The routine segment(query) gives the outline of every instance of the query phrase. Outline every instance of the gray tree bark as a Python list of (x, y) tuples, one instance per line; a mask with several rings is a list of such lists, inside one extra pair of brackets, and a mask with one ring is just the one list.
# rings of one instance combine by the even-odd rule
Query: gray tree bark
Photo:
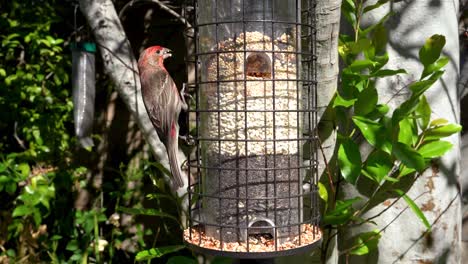
[[(338, 238), (340, 251), (348, 248), (353, 243), (352, 236), (362, 232), (379, 229), (396, 219), (382, 235), (378, 250), (369, 255), (360, 257), (354, 256), (347, 259), (345, 255), (340, 255), (340, 263), (460, 263), (460, 248), (461, 226), (459, 186), (458, 182), (460, 153), (460, 139), (457, 135), (449, 138), (455, 147), (419, 178), (407, 194), (415, 200), (432, 225), (432, 232), (425, 235), (425, 227), (415, 215), (402, 200), (375, 220), (378, 225), (366, 225), (352, 229)], [(417, 58), (419, 49), (427, 38), (434, 34), (442, 34), (446, 36), (447, 42), (442, 54), (450, 58), (450, 62), (446, 67), (446, 71), (441, 80), (425, 93), (433, 110), (433, 118), (442, 117), (454, 123), (459, 123), (459, 92), (457, 88), (459, 73), (459, 49), (457, 19), (458, 1), (450, 0), (415, 0), (413, 1), (396, 1), (371, 12), (369, 17), (362, 22), (367, 25), (374, 24), (390, 10), (395, 12), (386, 25), (389, 32), (389, 43), (387, 48), (390, 59), (387, 67), (392, 69), (405, 68), (410, 74), (393, 78), (388, 78), (378, 83), (378, 91), (384, 103), (396, 94), (397, 89), (420, 77), (422, 68)], [(368, 211), (364, 218), (372, 216), (384, 210), (389, 203), (385, 203)], [(391, 106), (397, 106), (406, 95), (402, 95), (391, 101)], [(346, 197), (358, 195), (352, 188), (347, 188)], [(401, 211), (405, 211), (397, 218)], [(369, 1), (370, 4), (376, 1)]]
[[(339, 67), (338, 50), (338, 39), (340, 27), (341, 7), (342, 0), (317, 0), (316, 13), (316, 26), (317, 30), (316, 39), (316, 50), (318, 59), (316, 64), (317, 70), (317, 103), (319, 120), (318, 131), (321, 142), (321, 148), (318, 155), (319, 161), (318, 173), (324, 184), (329, 184), (328, 176), (325, 164), (328, 164), (330, 170), (333, 174), (334, 166), (331, 160), (335, 150), (336, 140), (336, 133), (333, 112), (329, 108), (329, 104), (335, 93), (337, 88)], [(299, 256), (280, 258), (275, 261), (277, 263), (320, 263), (320, 250), (314, 252)], [(337, 263), (338, 259), (336, 243), (336, 237), (331, 241), (327, 255), (327, 263)]]
[[(93, 32), (96, 41), (103, 61), (105, 70), (112, 80), (119, 95), (125, 103), (132, 116), (137, 120), (138, 124), (146, 139), (155, 158), (161, 162), (169, 170), (167, 155), (164, 147), (152, 125), (144, 106), (141, 94), (141, 89), (136, 58), (133, 55), (132, 50), (112, 1), (108, 0), (79, 0), (80, 8)], [(179, 150), (179, 160), (184, 161), (187, 157)], [(176, 190), (179, 195), (185, 193), (186, 186)], [(166, 176), (166, 180), (173, 186), (171, 177)], [(186, 176), (184, 181), (187, 181)]]

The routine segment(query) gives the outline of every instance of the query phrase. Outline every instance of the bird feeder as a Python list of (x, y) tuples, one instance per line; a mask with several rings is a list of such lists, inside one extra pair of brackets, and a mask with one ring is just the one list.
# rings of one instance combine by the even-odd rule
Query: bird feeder
[(73, 95), (74, 113), (75, 133), (78, 139), (79, 144), (84, 148), (90, 148), (93, 146), (92, 131), (94, 120), (95, 81), (95, 59), (96, 45), (91, 42), (74, 42), (71, 44), (72, 54), (72, 83)]
[(195, 54), (188, 61), (195, 65), (195, 81), (188, 86), (195, 91), (194, 102), (189, 109), (189, 120), (195, 131), (193, 135), (195, 149), (188, 163), (191, 174), (188, 191), (189, 201), (189, 223), (183, 238), (193, 250), (203, 253), (239, 258), (269, 258), (306, 252), (321, 243), (322, 235), (318, 227), (320, 215), (317, 194), (317, 135), (315, 131), (317, 121), (315, 67), (315, 2), (310, 0), (198, 0), (191, 3), (194, 8), (193, 27), (187, 31), (195, 44)]

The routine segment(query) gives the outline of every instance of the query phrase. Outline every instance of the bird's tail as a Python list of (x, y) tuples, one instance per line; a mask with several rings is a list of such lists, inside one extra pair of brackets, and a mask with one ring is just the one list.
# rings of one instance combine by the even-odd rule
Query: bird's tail
[(174, 140), (173, 144), (167, 144), (166, 147), (168, 155), (169, 162), (171, 173), (173, 177), (178, 188), (180, 188), (184, 186), (183, 178), (183, 174), (180, 167), (177, 156), (178, 146), (178, 138), (177, 136)]

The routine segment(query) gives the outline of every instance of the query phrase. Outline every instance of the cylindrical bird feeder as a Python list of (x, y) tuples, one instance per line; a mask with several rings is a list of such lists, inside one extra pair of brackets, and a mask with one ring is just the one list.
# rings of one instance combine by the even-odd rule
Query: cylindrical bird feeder
[(74, 42), (71, 44), (72, 54), (72, 83), (73, 95), (74, 113), (75, 133), (78, 139), (79, 144), (84, 148), (90, 148), (94, 145), (91, 137), (94, 120), (95, 83), (95, 59), (96, 45), (91, 42)]
[(195, 90), (194, 102), (188, 111), (194, 130), (195, 151), (188, 163), (191, 174), (189, 185), (190, 216), (188, 229), (184, 233), (185, 240), (192, 249), (209, 254), (243, 258), (268, 258), (304, 252), (319, 244), (322, 236), (319, 227), (319, 211), (317, 195), (317, 160), (315, 55), (315, 1), (309, 0), (198, 0), (193, 3), (195, 10), (194, 26), (189, 31), (195, 43), (195, 54), (189, 61), (195, 64), (196, 74), (195, 83), (188, 85)]

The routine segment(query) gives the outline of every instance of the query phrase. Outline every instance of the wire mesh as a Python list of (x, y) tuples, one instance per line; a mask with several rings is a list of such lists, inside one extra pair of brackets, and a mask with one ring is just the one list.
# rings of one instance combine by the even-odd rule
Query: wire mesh
[(321, 241), (321, 235), (318, 225), (320, 219), (317, 195), (317, 122), (316, 93), (315, 0), (200, 0), (186, 2), (193, 8), (193, 27), (187, 30), (187, 37), (192, 39), (195, 46), (195, 53), (186, 61), (195, 67), (195, 82), (188, 85), (194, 92), (194, 99), (188, 110), (195, 148), (188, 163), (190, 173), (188, 194), (189, 204), (189, 223), (184, 238), (194, 249), (214, 254), (236, 257), (269, 257), (294, 254), (298, 250), (310, 249)]

